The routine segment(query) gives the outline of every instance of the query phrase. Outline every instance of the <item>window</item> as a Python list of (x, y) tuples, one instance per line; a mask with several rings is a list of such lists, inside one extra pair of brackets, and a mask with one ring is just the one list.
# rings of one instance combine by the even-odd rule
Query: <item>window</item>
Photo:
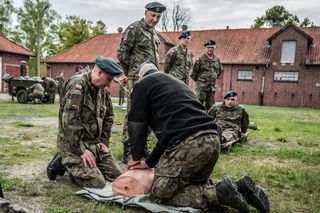
[(297, 72), (287, 72), (275, 71), (274, 74), (274, 80), (277, 81), (291, 81), (296, 82), (298, 81), (299, 73)]
[(296, 41), (283, 41), (282, 44), (281, 59), (280, 63), (294, 63), (295, 59), (296, 47)]
[(240, 80), (252, 80), (253, 78), (253, 71), (247, 70), (240, 70), (238, 71), (238, 75), (237, 79)]

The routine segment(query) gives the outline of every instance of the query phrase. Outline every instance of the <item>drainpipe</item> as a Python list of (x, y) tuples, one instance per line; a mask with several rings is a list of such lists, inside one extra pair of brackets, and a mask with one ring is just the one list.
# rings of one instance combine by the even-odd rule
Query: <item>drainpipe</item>
[(270, 61), (267, 61), (267, 62), (264, 68), (263, 69), (263, 74), (261, 84), (261, 88), (259, 94), (259, 105), (263, 106), (264, 104), (264, 98), (265, 84), (265, 80), (266, 70), (269, 66), (270, 65)]

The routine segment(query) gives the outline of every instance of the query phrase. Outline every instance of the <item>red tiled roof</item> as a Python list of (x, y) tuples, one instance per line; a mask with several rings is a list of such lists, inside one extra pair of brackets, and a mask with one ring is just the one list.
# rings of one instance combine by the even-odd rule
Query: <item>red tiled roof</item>
[(34, 56), (35, 54), (35, 53), (25, 48), (11, 40), (2, 35), (0, 35), (0, 52), (4, 52), (13, 53), (21, 55)]
[(76, 45), (57, 54), (50, 56), (45, 59), (45, 62), (49, 63), (53, 63), (57, 62), (62, 63), (82, 63), (80, 62), (89, 63), (94, 63), (97, 55), (100, 55), (113, 58), (113, 59), (117, 60), (117, 51), (121, 38), (121, 33), (116, 33), (114, 34), (101, 34), (80, 43)]
[[(210, 30), (192, 31), (192, 40), (190, 44), (190, 48), (195, 59), (201, 55), (204, 52), (203, 45), (207, 40), (212, 39), (216, 41), (217, 47), (215, 52), (224, 64), (266, 64), (269, 60), (270, 50), (268, 39), (279, 34), (279, 28), (264, 28), (262, 29), (228, 29)], [(94, 63), (96, 55), (102, 55), (111, 57), (117, 61), (117, 51), (121, 38), (120, 32), (115, 34), (105, 34), (96, 36), (55, 55), (46, 58), (46, 62), (50, 63)], [(312, 28), (303, 28), (299, 31), (309, 39), (312, 38), (313, 44), (309, 50), (306, 61), (307, 64), (320, 64), (320, 48), (318, 47), (320, 44), (320, 28), (316, 27)], [(164, 42), (172, 45), (178, 43), (179, 32), (159, 32), (160, 36), (164, 39)]]

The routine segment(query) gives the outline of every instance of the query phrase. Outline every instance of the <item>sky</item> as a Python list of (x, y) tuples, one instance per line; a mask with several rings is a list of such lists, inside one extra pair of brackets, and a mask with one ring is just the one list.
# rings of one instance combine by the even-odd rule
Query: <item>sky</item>
[[(228, 25), (230, 29), (239, 28), (249, 28), (253, 23), (256, 17), (264, 15), (266, 10), (276, 5), (282, 5), (291, 13), (297, 15), (301, 21), (307, 17), (316, 25), (320, 26), (320, 0), (184, 0), (186, 8), (190, 8), (191, 16), (191, 21), (189, 24), (189, 30), (220, 29), (225, 29)], [(144, 17), (144, 7), (151, 0), (49, 0), (53, 7), (60, 15), (64, 20), (66, 16), (75, 15), (94, 22), (100, 19), (106, 24), (108, 33), (117, 32), (118, 27), (125, 28), (133, 22), (139, 20)], [(167, 6), (167, 8), (172, 8), (172, 0), (158, 0)], [(16, 7), (22, 6), (23, 0), (13, 0)]]

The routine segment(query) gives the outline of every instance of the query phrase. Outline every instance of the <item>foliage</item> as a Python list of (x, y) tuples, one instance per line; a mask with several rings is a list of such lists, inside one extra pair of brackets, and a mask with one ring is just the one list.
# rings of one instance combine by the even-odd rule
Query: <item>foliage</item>
[(185, 6), (186, 4), (184, 0), (173, 0), (172, 3), (172, 9), (168, 7), (166, 11), (162, 13), (161, 23), (160, 26), (162, 31), (168, 31), (171, 26), (173, 31), (179, 31), (181, 30), (183, 25), (187, 25), (190, 21), (191, 19), (191, 15), (190, 8), (189, 8)]
[(13, 6), (13, 1), (11, 0), (0, 0), (0, 34), (8, 35), (11, 30), (10, 28), (11, 24), (11, 21), (12, 15), (15, 11), (15, 9)]
[(300, 20), (296, 15), (292, 14), (283, 6), (275, 6), (273, 7), (268, 9), (263, 16), (257, 17), (254, 21), (253, 25), (251, 25), (251, 28), (272, 27), (278, 26), (282, 27), (288, 24), (294, 24), (294, 25), (302, 27), (315, 26), (314, 23), (309, 20), (309, 18), (304, 18), (301, 22)]
[(53, 54), (62, 51), (71, 47), (75, 45), (96, 35), (101, 34), (106, 32), (106, 26), (102, 20), (98, 20), (94, 26), (91, 21), (81, 18), (77, 16), (67, 16), (65, 21), (59, 23), (59, 24), (51, 27), (53, 34), (55, 34), (57, 38), (56, 42), (52, 45), (50, 50), (50, 54)]

